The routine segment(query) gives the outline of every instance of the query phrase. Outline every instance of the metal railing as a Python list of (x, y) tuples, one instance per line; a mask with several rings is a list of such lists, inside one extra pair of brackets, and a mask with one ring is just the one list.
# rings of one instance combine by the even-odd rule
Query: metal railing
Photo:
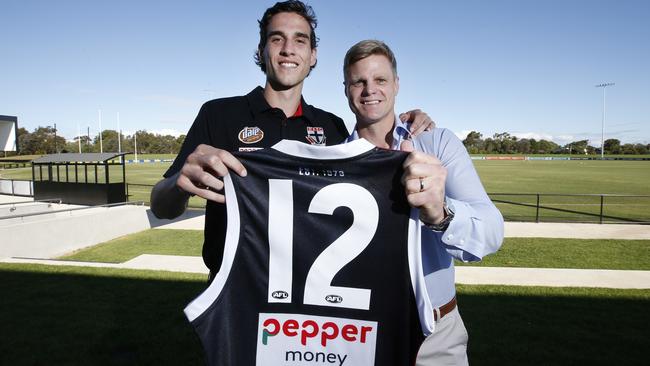
[[(500, 210), (507, 221), (550, 222), (599, 223), (623, 223), (650, 224), (650, 195), (595, 194), (559, 194), (537, 193), (489, 193), (490, 198)], [(148, 203), (150, 191), (154, 185), (127, 183), (127, 196)], [(189, 207), (199, 208), (204, 206), (201, 201), (195, 202), (190, 201)]]
[[(133, 199), (143, 201), (147, 204), (150, 204), (150, 193), (154, 185), (149, 184), (145, 184), (127, 183), (126, 188), (127, 199), (129, 200)], [(205, 200), (199, 197), (194, 197), (189, 199), (188, 207), (193, 208), (205, 208)]]
[(500, 210), (507, 221), (561, 222), (592, 223), (625, 223), (650, 224), (650, 195), (597, 194), (563, 194), (541, 193), (488, 193), (490, 197)]

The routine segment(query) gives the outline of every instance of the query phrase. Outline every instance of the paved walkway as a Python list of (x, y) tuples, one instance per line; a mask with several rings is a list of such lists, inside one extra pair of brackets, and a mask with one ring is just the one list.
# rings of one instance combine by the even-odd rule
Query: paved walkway
[[(650, 240), (650, 225), (626, 224), (584, 224), (562, 223), (535, 223), (505, 222), (505, 237), (530, 237), (553, 238), (608, 239), (643, 239)], [(182, 217), (169, 224), (163, 224), (155, 228), (159, 229), (175, 229), (204, 230), (204, 215), (196, 216), (183, 219)]]
[[(504, 285), (527, 286), (572, 287), (593, 287), (627, 289), (650, 289), (650, 271), (614, 270), (555, 269), (528, 268), (478, 267), (456, 266), (456, 283), (474, 285)], [(200, 257), (144, 254), (126, 262), (117, 264), (111, 263), (81, 262), (58, 260), (22, 258), (10, 258), (0, 261), (6, 263), (33, 263), (47, 265), (82, 266), (93, 267), (150, 270), (160, 270), (176, 272), (198, 273), (207, 274), (208, 270)]]

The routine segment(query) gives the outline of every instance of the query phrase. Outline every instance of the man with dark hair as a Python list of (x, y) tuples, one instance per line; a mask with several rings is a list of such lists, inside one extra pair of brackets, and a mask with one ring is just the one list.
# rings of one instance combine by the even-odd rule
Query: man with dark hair
[[(226, 176), (229, 169), (243, 176), (247, 174), (244, 166), (229, 152), (255, 150), (272, 146), (284, 138), (317, 145), (332, 145), (341, 143), (347, 138), (348, 132), (344, 122), (337, 116), (307, 104), (302, 97), (303, 82), (317, 62), (316, 19), (312, 8), (299, 1), (278, 2), (266, 11), (260, 21), (260, 41), (255, 57), (256, 62), (267, 76), (265, 86), (255, 88), (247, 95), (213, 100), (204, 104), (189, 131), (180, 152), (172, 165), (153, 189), (151, 195), (151, 208), (156, 217), (173, 219), (185, 211), (190, 195), (197, 195), (207, 200), (203, 253), (204, 262), (213, 275), (217, 272), (222, 261), (226, 224), (226, 211), (224, 206), (223, 183), (219, 178)], [(417, 110), (403, 114), (404, 119), (413, 121), (412, 130), (419, 132), (432, 123), (427, 115)]]
[[(282, 12), (296, 13), (303, 17), (305, 21), (309, 24), (310, 30), (309, 36), (307, 35), (310, 42), (311, 49), (316, 49), (317, 47), (318, 39), (315, 33), (315, 29), (317, 26), (317, 20), (312, 8), (299, 1), (288, 1), (281, 3), (276, 3), (276, 5), (266, 10), (261, 20), (258, 21), (260, 29), (260, 39), (257, 50), (254, 57), (256, 65), (260, 66), (261, 70), (266, 73), (266, 67), (263, 55), (264, 50), (268, 41), (268, 26), (272, 18), (276, 15)], [(315, 63), (309, 70), (313, 69), (316, 65)]]
[(416, 365), (468, 365), (466, 352), (468, 337), (456, 304), (453, 258), (465, 261), (476, 261), (498, 249), (503, 241), (503, 218), (486, 194), (467, 152), (459, 139), (449, 130), (436, 128), (413, 137), (403, 123), (395, 117), (394, 104), (399, 88), (396, 57), (387, 45), (380, 41), (366, 40), (351, 47), (344, 58), (344, 76), (345, 92), (350, 107), (356, 118), (355, 130), (349, 140), (364, 138), (380, 148), (399, 149), (411, 152), (404, 164), (405, 172), (402, 178), (409, 204), (419, 210), (421, 223), (422, 260), (428, 298), (418, 300), (427, 304), (430, 316), (423, 328), (427, 337), (418, 352)]

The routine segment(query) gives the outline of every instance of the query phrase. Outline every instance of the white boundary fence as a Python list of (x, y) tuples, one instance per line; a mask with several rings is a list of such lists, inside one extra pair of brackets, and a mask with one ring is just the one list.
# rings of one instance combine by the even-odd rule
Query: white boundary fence
[(3, 194), (19, 196), (24, 196), (33, 197), (33, 182), (30, 180), (22, 180), (4, 179), (0, 179), (0, 194)]

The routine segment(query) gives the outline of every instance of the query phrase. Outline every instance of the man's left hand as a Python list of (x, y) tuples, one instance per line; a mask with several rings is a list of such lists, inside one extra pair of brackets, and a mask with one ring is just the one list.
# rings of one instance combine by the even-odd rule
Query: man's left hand
[(436, 127), (435, 122), (424, 112), (419, 109), (415, 109), (404, 113), (401, 113), (399, 116), (400, 120), (405, 123), (410, 123), (409, 130), (412, 136), (416, 136), (425, 131), (431, 130)]
[[(411, 151), (403, 165), (404, 171), (401, 181), (404, 186), (408, 202), (411, 206), (420, 210), (420, 220), (428, 224), (438, 224), (444, 219), (445, 215), (444, 208), (445, 186), (447, 170), (436, 157), (425, 153), (415, 151)], [(401, 149), (408, 151), (409, 147)]]

